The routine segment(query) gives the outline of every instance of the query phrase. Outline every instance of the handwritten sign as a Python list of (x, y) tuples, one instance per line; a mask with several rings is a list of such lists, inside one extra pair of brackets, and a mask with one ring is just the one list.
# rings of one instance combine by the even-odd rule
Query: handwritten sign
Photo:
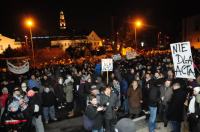
[(188, 78), (195, 79), (195, 73), (193, 63), (192, 55), (191, 53), (190, 42), (179, 42), (181, 43), (176, 43), (170, 44), (172, 55), (174, 66), (175, 76), (178, 78)]
[(102, 71), (113, 71), (113, 59), (101, 59), (102, 69)]

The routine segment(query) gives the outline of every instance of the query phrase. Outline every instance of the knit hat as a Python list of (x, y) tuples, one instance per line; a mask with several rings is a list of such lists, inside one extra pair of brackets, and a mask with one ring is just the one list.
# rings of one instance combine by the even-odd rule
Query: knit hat
[(126, 118), (122, 118), (122, 119), (118, 121), (115, 127), (115, 131), (118, 132), (136, 132), (135, 124), (134, 121), (130, 120), (132, 119)]
[(91, 90), (95, 90), (98, 89), (96, 85), (92, 85), (91, 88)]

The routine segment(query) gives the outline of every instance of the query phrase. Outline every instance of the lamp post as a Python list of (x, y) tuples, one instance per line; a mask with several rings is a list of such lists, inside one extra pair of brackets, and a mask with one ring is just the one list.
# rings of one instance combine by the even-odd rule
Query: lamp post
[(137, 51), (137, 28), (140, 28), (142, 25), (142, 21), (140, 20), (136, 20), (134, 24), (134, 28), (135, 34), (134, 32), (135, 36), (135, 45)]
[(160, 44), (160, 38), (161, 32), (159, 32), (157, 36), (157, 47), (159, 50), (160, 47), (161, 42)]
[(27, 27), (29, 27), (30, 35), (31, 42), (32, 52), (33, 66), (35, 70), (35, 57), (33, 43), (32, 35), (32, 31), (33, 21), (30, 19), (29, 18), (26, 22)]

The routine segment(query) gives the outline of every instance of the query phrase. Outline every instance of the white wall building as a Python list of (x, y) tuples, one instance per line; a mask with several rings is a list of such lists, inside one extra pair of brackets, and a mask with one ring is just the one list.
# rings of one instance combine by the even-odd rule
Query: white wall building
[(2, 54), (9, 46), (13, 49), (19, 48), (22, 46), (17, 42), (15, 42), (15, 39), (12, 39), (7, 37), (0, 34), (0, 54)]
[(52, 40), (51, 42), (51, 46), (57, 46), (61, 47), (64, 51), (70, 46), (75, 46), (81, 44), (90, 44), (92, 45), (92, 49), (97, 49), (102, 46), (102, 40), (93, 30), (89, 35), (85, 36), (81, 36), (80, 38), (80, 36), (76, 38), (76, 36), (73, 38), (65, 38), (56, 40)]

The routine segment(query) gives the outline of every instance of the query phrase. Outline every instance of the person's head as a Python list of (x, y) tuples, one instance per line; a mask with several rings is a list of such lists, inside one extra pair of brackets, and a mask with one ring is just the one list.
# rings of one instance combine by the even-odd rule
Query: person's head
[(25, 82), (24, 81), (21, 85), (21, 87), (22, 91), (26, 92), (27, 88), (27, 86)]
[(172, 70), (168, 70), (167, 73), (168, 77), (173, 77), (174, 74), (173, 74)]
[(44, 75), (43, 78), (45, 80), (49, 79), (48, 78), (47, 75)]
[(21, 92), (19, 91), (21, 91), (19, 87), (15, 87), (13, 91), (13, 96), (20, 96), (21, 94)]
[(103, 90), (106, 95), (110, 95), (111, 93), (111, 87), (108, 85), (104, 87)]
[(64, 78), (60, 77), (58, 79), (58, 84), (62, 85), (63, 83), (63, 79)]
[(89, 102), (93, 105), (95, 106), (95, 104), (96, 106), (98, 102), (96, 96), (94, 95), (89, 95)]
[(91, 87), (91, 91), (90, 89), (92, 95), (96, 95), (99, 94), (99, 90), (96, 85), (92, 85)]
[(27, 96), (29, 97), (33, 97), (35, 95), (35, 91), (31, 89), (29, 91), (28, 89)]
[(160, 76), (159, 72), (156, 72), (154, 75), (156, 79), (160, 78)]
[(5, 86), (2, 90), (2, 94), (8, 94), (8, 90)]
[(134, 80), (132, 82), (132, 86), (134, 90), (138, 88), (138, 81)]
[(136, 132), (136, 129), (135, 122), (128, 118), (123, 118), (119, 120), (115, 126), (115, 132)]
[(45, 94), (46, 93), (49, 93), (50, 91), (50, 89), (47, 85), (44, 89)]
[(132, 67), (130, 71), (132, 75), (133, 74), (134, 74), (135, 71)]
[(37, 79), (35, 77), (35, 75), (31, 75), (31, 79), (33, 80)]
[(172, 86), (173, 90), (177, 90), (177, 89), (181, 88), (180, 83), (174, 83)]
[(145, 77), (146, 77), (147, 80), (151, 79), (151, 74), (150, 73), (146, 73)]
[(170, 87), (172, 82), (172, 81), (168, 79), (168, 80), (165, 81), (165, 87)]
[(195, 96), (199, 94), (200, 92), (200, 87), (196, 87), (193, 89), (193, 93)]

